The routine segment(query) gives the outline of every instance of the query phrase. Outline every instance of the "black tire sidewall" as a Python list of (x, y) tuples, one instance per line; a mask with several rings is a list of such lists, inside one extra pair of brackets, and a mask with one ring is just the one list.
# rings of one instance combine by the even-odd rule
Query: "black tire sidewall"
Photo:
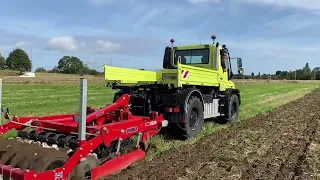
[(126, 94), (126, 92), (124, 90), (120, 89), (119, 91), (114, 94), (113, 103), (117, 101), (122, 95)]
[[(229, 102), (228, 113), (228, 119), (229, 123), (233, 125), (234, 124), (238, 121), (239, 115), (239, 99), (237, 95), (235, 94), (233, 94), (230, 98)], [(233, 106), (234, 102), (236, 106), (236, 111), (234, 117), (232, 114), (232, 110)]]
[[(185, 124), (184, 122), (186, 133), (188, 138), (191, 138), (195, 136), (200, 133), (201, 130), (204, 123), (204, 115), (202, 103), (200, 99), (198, 97), (192, 96), (189, 100), (187, 104), (186, 112), (185, 113)], [(197, 112), (197, 122), (196, 129), (194, 130), (191, 129), (190, 124), (190, 120), (191, 113), (193, 108), (196, 108)]]

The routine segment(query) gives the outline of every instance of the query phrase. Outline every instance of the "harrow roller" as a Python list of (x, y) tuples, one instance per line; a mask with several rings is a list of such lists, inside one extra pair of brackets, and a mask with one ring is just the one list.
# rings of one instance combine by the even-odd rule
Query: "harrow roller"
[(11, 178), (17, 180), (36, 180), (40, 179), (55, 180), (65, 180), (96, 179), (108, 175), (125, 168), (135, 162), (141, 160), (145, 157), (145, 152), (149, 138), (159, 132), (162, 127), (167, 125), (167, 121), (160, 115), (156, 112), (150, 112), (150, 116), (136, 116), (132, 115), (129, 109), (129, 101), (130, 97), (128, 94), (124, 94), (115, 102), (99, 109), (87, 108), (85, 118), (81, 118), (81, 114), (71, 114), (40, 117), (22, 117), (14, 116), (10, 118), (8, 109), (4, 108), (3, 111), (8, 122), (0, 127), (0, 133), (3, 134), (12, 129), (18, 130), (18, 137), (14, 139), (0, 139), (0, 178), (7, 179)]

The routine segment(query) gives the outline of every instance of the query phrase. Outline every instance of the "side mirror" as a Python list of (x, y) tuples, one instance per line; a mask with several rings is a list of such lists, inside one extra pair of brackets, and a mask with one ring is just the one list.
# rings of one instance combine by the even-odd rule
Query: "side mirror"
[(238, 74), (243, 74), (244, 72), (243, 68), (238, 68)]
[(242, 68), (242, 59), (241, 58), (237, 58), (237, 64), (238, 68)]
[(241, 58), (237, 58), (237, 64), (238, 70), (238, 74), (243, 74), (244, 72), (243, 68), (242, 67), (242, 59)]

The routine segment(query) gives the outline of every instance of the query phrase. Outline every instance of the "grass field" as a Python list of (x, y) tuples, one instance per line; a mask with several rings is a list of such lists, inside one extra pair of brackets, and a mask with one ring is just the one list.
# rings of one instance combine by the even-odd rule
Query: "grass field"
[[(82, 76), (74, 74), (70, 74), (48, 73), (35, 73), (35, 77), (19, 77), (19, 71), (0, 70), (0, 77), (4, 83), (15, 84), (74, 84), (79, 82), (79, 78), (82, 77), (87, 78), (90, 84), (95, 83), (103, 83), (104, 80), (103, 75), (97, 76), (90, 75), (86, 75)], [(273, 84), (286, 83), (284, 84), (291, 83), (315, 83), (320, 84), (320, 80), (282, 80), (254, 79), (234, 79), (232, 80), (236, 83), (247, 84), (265, 84), (263, 83)]]
[[(79, 84), (65, 85), (48, 85), (36, 84), (22, 85), (5, 84), (3, 87), (3, 106), (9, 107), (10, 113), (12, 115), (47, 115), (59, 113), (70, 113), (77, 112), (79, 107)], [(240, 88), (242, 103), (240, 113), (240, 121), (241, 121), (272, 109), (278, 106), (301, 97), (319, 86), (318, 84), (300, 83), (293, 84), (240, 84), (236, 87)], [(227, 128), (230, 125), (220, 125), (210, 122), (205, 124), (204, 129), (200, 135), (193, 139), (186, 142), (166, 140), (160, 135), (153, 137), (150, 142), (150, 148), (147, 157), (148, 161), (156, 156), (170, 149), (178, 147), (186, 143), (191, 144), (195, 142), (200, 138), (208, 135), (218, 130)], [(99, 107), (104, 106), (112, 101), (114, 91), (106, 88), (104, 84), (95, 84), (88, 84), (88, 100), (87, 104), (90, 106)], [(15, 135), (14, 131), (5, 134), (7, 138)]]

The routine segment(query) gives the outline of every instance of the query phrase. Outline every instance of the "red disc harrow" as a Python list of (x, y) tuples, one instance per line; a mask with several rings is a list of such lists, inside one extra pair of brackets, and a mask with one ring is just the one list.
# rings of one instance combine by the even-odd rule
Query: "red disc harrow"
[(3, 179), (10, 178), (17, 180), (46, 180), (89, 179), (94, 180), (111, 174), (125, 168), (138, 161), (144, 159), (145, 153), (149, 138), (159, 132), (161, 128), (167, 125), (167, 121), (163, 117), (156, 112), (150, 112), (149, 116), (135, 116), (130, 113), (129, 106), (130, 95), (125, 94), (112, 104), (99, 109), (87, 108), (85, 114), (69, 114), (39, 117), (22, 117), (16, 116), (10, 117), (8, 109), (4, 107), (3, 111), (8, 123), (0, 126), (0, 134), (4, 134), (12, 129), (18, 130), (18, 138), (6, 140), (0, 138), (0, 180), (2, 175)]

